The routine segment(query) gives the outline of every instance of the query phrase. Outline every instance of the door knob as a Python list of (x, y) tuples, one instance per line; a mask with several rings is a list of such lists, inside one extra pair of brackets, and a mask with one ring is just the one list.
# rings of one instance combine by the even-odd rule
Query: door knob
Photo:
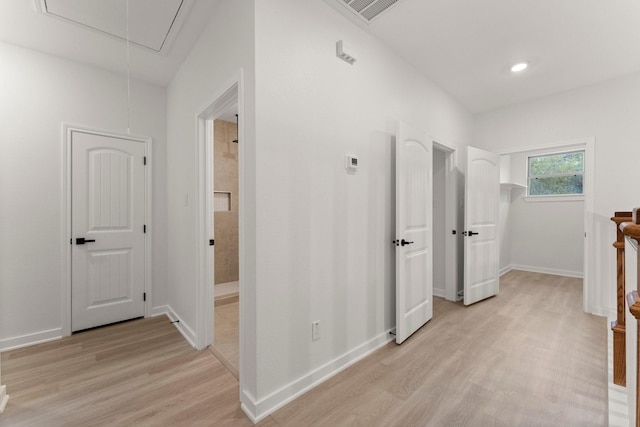
[(401, 241), (401, 246), (410, 245), (408, 244), (412, 244), (415, 242), (413, 241), (405, 241), (403, 238)]
[(95, 239), (94, 239), (76, 238), (76, 244), (78, 245), (82, 245), (86, 243), (95, 242)]
[(470, 236), (477, 235), (480, 233), (471, 231), (467, 232), (465, 230), (464, 235), (466, 236)]

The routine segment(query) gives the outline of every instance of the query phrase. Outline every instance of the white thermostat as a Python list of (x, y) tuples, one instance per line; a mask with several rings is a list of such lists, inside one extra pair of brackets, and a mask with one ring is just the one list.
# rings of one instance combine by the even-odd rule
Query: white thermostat
[(358, 157), (353, 155), (347, 155), (345, 156), (346, 162), (345, 167), (347, 171), (357, 171), (358, 167)]

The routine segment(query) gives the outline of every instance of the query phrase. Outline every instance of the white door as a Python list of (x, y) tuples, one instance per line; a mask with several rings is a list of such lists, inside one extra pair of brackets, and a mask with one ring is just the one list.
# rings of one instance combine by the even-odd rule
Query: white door
[(499, 288), (499, 231), (498, 227), (500, 191), (499, 182), (499, 155), (473, 147), (468, 147), (467, 156), (467, 167), (465, 193), (465, 219), (464, 244), (464, 304), (468, 305), (498, 294)]
[(394, 243), (396, 247), (396, 342), (400, 344), (419, 328), (432, 318), (433, 306), (432, 257), (432, 144), (425, 132), (414, 131), (400, 122), (396, 142), (396, 239)]
[(137, 317), (144, 316), (145, 246), (144, 226), (145, 210), (145, 180), (144, 165), (145, 143), (78, 131), (72, 131), (71, 138), (72, 250), (71, 292), (72, 296), (72, 332)]

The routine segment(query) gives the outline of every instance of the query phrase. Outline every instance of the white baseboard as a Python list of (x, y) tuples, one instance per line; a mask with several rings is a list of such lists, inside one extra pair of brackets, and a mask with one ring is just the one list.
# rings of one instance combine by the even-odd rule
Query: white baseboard
[[(62, 338), (62, 328), (48, 330), (6, 339), (0, 340), (0, 352), (29, 346), (55, 340)], [(168, 305), (151, 308), (151, 317), (162, 315), (166, 315), (170, 318), (172, 322), (178, 320), (174, 325), (191, 345), (195, 347), (195, 334), (191, 328), (178, 316), (173, 311)]]
[(584, 275), (583, 272), (555, 269), (548, 268), (542, 267), (529, 266), (519, 265), (511, 265), (511, 269), (524, 271), (554, 275), (570, 277), (579, 278), (583, 278)]
[(602, 317), (613, 318), (617, 317), (616, 316), (616, 311), (599, 306), (589, 306), (586, 311), (587, 313)]
[(514, 269), (513, 265), (509, 265), (505, 267), (504, 267), (499, 270), (499, 276), (502, 276), (507, 273)]
[(433, 296), (438, 297), (445, 298), (446, 300), (446, 290), (444, 289), (433, 288)]
[(150, 314), (150, 317), (156, 317), (162, 315), (168, 315), (169, 311), (169, 307), (166, 305), (162, 305), (164, 306), (152, 307)]
[(0, 385), (0, 412), (1, 414), (4, 410), (8, 401), (9, 397), (10, 396), (6, 394), (6, 386), (2, 385), (1, 387)]
[(6, 339), (0, 340), (0, 351), (6, 351), (37, 344), (55, 340), (62, 338), (62, 328), (57, 328), (55, 329), (48, 330)]
[(165, 307), (165, 311), (163, 312), (158, 311), (156, 315), (166, 314), (170, 319), (173, 324), (188, 342), (195, 348), (196, 337), (194, 331), (173, 311), (171, 307), (167, 305), (167, 306), (158, 307), (153, 309), (154, 311), (159, 310), (163, 307)]
[(348, 367), (395, 339), (386, 331), (367, 342), (350, 351), (294, 381), (258, 401), (244, 391), (241, 394), (241, 406), (243, 410), (254, 423), (258, 422), (277, 410), (316, 386), (334, 376)]

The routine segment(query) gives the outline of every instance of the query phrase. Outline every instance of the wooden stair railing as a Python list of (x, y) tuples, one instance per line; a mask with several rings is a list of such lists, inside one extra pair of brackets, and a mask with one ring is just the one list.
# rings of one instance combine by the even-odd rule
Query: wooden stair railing
[(627, 294), (627, 303), (630, 311), (635, 318), (638, 325), (638, 344), (636, 354), (636, 400), (635, 423), (635, 427), (640, 427), (640, 408), (638, 390), (638, 386), (640, 383), (640, 312), (640, 296), (637, 290), (635, 290)]
[(640, 208), (634, 208), (632, 215), (631, 222), (622, 222), (619, 227), (625, 237), (629, 237), (637, 242), (636, 251), (636, 255), (637, 259), (636, 264), (636, 280), (635, 289), (626, 294), (626, 300), (630, 312), (636, 320), (637, 325), (636, 346), (635, 356), (636, 374), (635, 401), (635, 426), (640, 427), (640, 295), (637, 293), (640, 288)]
[(613, 383), (622, 386), (626, 386), (626, 354), (625, 319), (625, 237), (620, 226), (623, 223), (630, 223), (632, 220), (632, 212), (624, 211), (620, 212), (615, 212), (611, 219), (616, 225), (616, 240), (613, 245), (617, 253), (617, 290), (616, 295), (617, 307), (616, 320), (612, 322), (611, 328), (613, 332)]

